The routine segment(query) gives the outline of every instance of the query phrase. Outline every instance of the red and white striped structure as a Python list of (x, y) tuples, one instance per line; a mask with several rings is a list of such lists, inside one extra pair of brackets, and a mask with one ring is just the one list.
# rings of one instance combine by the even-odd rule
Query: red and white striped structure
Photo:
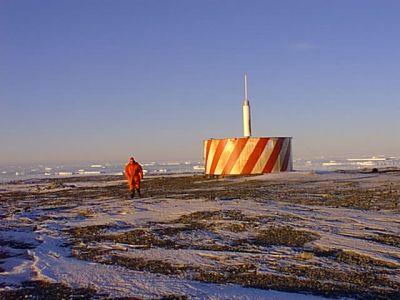
[(293, 171), (292, 160), (291, 137), (242, 137), (240, 138), (214, 139), (209, 139), (204, 141), (204, 150), (205, 174), (210, 175), (242, 175), (259, 174), (286, 171)]

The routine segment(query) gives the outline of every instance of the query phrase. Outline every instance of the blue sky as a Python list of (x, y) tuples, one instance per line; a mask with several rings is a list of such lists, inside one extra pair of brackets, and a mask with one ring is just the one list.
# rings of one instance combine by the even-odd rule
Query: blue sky
[(124, 161), (130, 154), (143, 161), (203, 159), (202, 140), (208, 138), (236, 137), (242, 135), (241, 105), (243, 98), (243, 74), (248, 73), (249, 91), (254, 136), (293, 136), (294, 157), (348, 157), (364, 155), (400, 155), (400, 140), (398, 133), (400, 126), (400, 38), (400, 2), (396, 1), (169, 1), (27, 1), (1, 0), (0, 6), (0, 163), (90, 161)]

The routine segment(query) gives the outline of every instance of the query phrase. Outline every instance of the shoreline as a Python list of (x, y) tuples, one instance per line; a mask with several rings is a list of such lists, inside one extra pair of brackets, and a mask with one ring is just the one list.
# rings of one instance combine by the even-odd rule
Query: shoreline
[[(352, 169), (322, 170), (295, 170), (288, 172), (267, 173), (263, 174), (245, 175), (206, 175), (202, 172), (173, 172), (158, 174), (149, 174), (145, 175), (145, 179), (150, 178), (165, 177), (195, 176), (201, 176), (217, 178), (249, 178), (264, 175), (278, 176), (275, 174), (281, 174), (280, 177), (285, 177), (285, 174), (300, 174), (304, 173), (327, 174), (341, 173), (342, 174), (365, 174), (376, 173), (380, 174), (400, 172), (400, 167), (385, 167), (383, 168), (374, 168)], [(92, 180), (95, 181), (108, 180), (114, 178), (125, 179), (123, 172), (120, 174), (111, 173), (89, 174), (77, 174), (79, 173), (68, 175), (56, 175), (46, 176), (48, 175), (37, 176), (20, 179), (6, 180), (0, 181), (0, 185), (25, 183), (31, 184), (43, 182), (62, 181), (88, 181)]]

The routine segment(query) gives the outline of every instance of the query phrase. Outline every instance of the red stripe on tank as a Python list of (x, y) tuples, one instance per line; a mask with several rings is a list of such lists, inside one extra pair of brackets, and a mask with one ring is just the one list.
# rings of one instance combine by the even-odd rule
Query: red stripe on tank
[(214, 174), (216, 168), (220, 158), (226, 145), (227, 141), (227, 139), (222, 139), (224, 140), (219, 140), (217, 148), (214, 155), (212, 163), (210, 169), (209, 174)]
[(256, 146), (254, 148), (241, 172), (241, 174), (251, 174), (251, 173), (264, 150), (269, 140), (269, 138), (260, 138), (257, 142)]
[(210, 149), (212, 142), (212, 140), (206, 140), (206, 149), (205, 164), (205, 171), (207, 171), (207, 166), (209, 154)]
[(236, 142), (233, 150), (229, 157), (229, 158), (222, 172), (222, 174), (226, 175), (230, 173), (233, 167), (238, 160), (240, 155), (244, 148), (246, 144), (249, 139), (247, 138), (241, 138), (236, 141)]
[(270, 173), (272, 170), (274, 166), (281, 151), (283, 140), (282, 138), (278, 138), (278, 139), (270, 156), (263, 170), (263, 173)]

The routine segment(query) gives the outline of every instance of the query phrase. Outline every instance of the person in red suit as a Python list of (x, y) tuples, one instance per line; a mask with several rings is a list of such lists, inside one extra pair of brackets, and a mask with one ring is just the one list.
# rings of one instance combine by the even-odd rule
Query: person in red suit
[(141, 197), (140, 186), (140, 181), (142, 180), (143, 176), (143, 170), (141, 165), (137, 162), (135, 160), (133, 157), (130, 157), (129, 162), (126, 164), (125, 169), (125, 175), (128, 181), (128, 184), (130, 192), (130, 197), (134, 199), (135, 191), (136, 189), (140, 198)]

